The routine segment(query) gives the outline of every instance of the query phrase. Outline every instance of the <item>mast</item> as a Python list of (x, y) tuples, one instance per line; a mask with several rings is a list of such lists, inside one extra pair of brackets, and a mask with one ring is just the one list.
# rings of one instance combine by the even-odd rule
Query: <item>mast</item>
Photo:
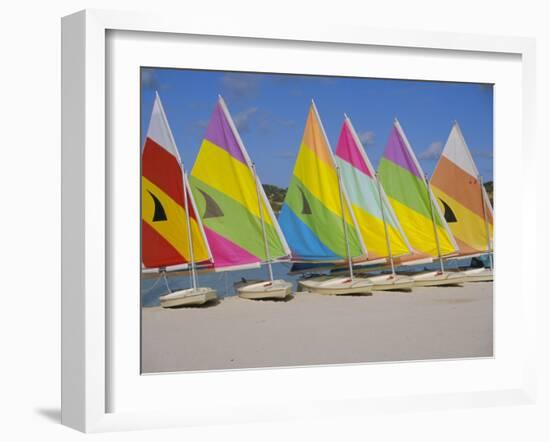
[(382, 219), (383, 223), (386, 242), (388, 254), (390, 261), (392, 276), (395, 277), (395, 271), (393, 258), (392, 253), (390, 240), (385, 216), (384, 207), (382, 196), (381, 185), (376, 172), (375, 174), (375, 179), (376, 179), (379, 196)]
[[(153, 110), (145, 144), (143, 150), (146, 149), (147, 140), (151, 139), (157, 143), (168, 153), (172, 156), (178, 167), (181, 174), (181, 183), (183, 187), (183, 200), (180, 199), (178, 194), (177, 201), (178, 207), (183, 208), (185, 212), (185, 227), (180, 228), (178, 219), (178, 228), (174, 235), (188, 241), (188, 257), (182, 256), (186, 262), (184, 264), (185, 269), (191, 268), (191, 272), (189, 273), (190, 285), (197, 289), (197, 277), (195, 269), (196, 260), (202, 261), (206, 259), (211, 260), (211, 252), (207, 242), (200, 218), (195, 219), (198, 229), (199, 238), (193, 238), (190, 215), (190, 211), (197, 213), (194, 203), (192, 193), (188, 193), (189, 185), (185, 171), (184, 165), (178, 149), (159, 95), (155, 90), (155, 98)], [(159, 267), (159, 271), (164, 274), (165, 283), (168, 284), (166, 276), (170, 268), (174, 270), (184, 267), (178, 263), (174, 265), (165, 265)], [(173, 247), (175, 245), (169, 241)]]
[(433, 200), (430, 185), (426, 175), (424, 176), (427, 189), (431, 215), (435, 239), (437, 248), (438, 258), (440, 262), (440, 270), (442, 274), (444, 271), (443, 260), (441, 255), (439, 239), (435, 218), (434, 210), (433, 205)]
[(197, 280), (196, 273), (194, 256), (193, 251), (193, 244), (191, 232), (189, 209), (187, 189), (187, 180), (185, 172), (182, 167), (183, 180), (184, 200), (184, 206), (186, 217), (186, 227), (188, 240), (190, 261), (191, 267), (191, 276), (193, 289), (197, 289)]
[[(378, 182), (379, 188), (379, 194), (381, 207), (387, 208), (387, 213), (383, 212), (383, 216), (387, 214), (389, 219), (397, 220), (395, 214), (391, 205), (387, 199), (385, 193), (381, 188), (381, 184), (378, 175), (366, 153), (362, 144), (348, 115), (344, 113), (345, 123), (350, 132), (355, 143), (358, 151), (373, 179)], [(395, 227), (396, 227), (406, 247), (410, 253), (412, 249), (399, 221)], [(391, 249), (387, 250), (391, 253)], [(389, 233), (387, 238), (390, 238)], [(391, 257), (393, 261), (393, 255)]]
[[(423, 171), (405, 134), (397, 118), (394, 118), (394, 125), (404, 143), (410, 157), (415, 165), (418, 172), (418, 178), (423, 177), (429, 186), (429, 182), (427, 176)], [(430, 205), (431, 211), (437, 212), (440, 221), (448, 236), (450, 242), (454, 249), (453, 253), (459, 250), (459, 248), (453, 235), (438, 205), (433, 203), (431, 190), (428, 185), (430, 197)], [(435, 213), (432, 213), (432, 220), (434, 223)], [(441, 250), (438, 244), (440, 259), (441, 257)], [(439, 240), (436, 232), (437, 242)]]
[(490, 265), (491, 272), (493, 270), (492, 247), (489, 229), (486, 204), (485, 197), (485, 190), (483, 184), (483, 177), (479, 176), (478, 180), (480, 184), (482, 207), (484, 219), (485, 228), (487, 241), (487, 249)]
[(348, 238), (347, 225), (345, 217), (345, 213), (343, 195), (341, 178), (340, 171), (340, 167), (336, 165), (336, 170), (337, 174), (339, 191), (340, 202), (342, 214), (342, 218), (344, 233), (344, 237), (346, 245), (346, 252), (348, 260), (348, 264), (350, 275), (350, 279), (353, 280), (353, 268), (349, 242)]
[(257, 196), (262, 230), (265, 252), (266, 256), (266, 261), (268, 268), (268, 272), (270, 281), (273, 282), (273, 275), (271, 259), (269, 245), (267, 239), (264, 217), (263, 212), (263, 208), (261, 202), (261, 197), (259, 187), (259, 181), (257, 177), (255, 163), (251, 162), (251, 167), (253, 172), (256, 189)]
[[(290, 257), (291, 252), (285, 237), (281, 230), (278, 222), (263, 187), (260, 182), (260, 187), (256, 182), (256, 189), (259, 196), (264, 202), (266, 210), (277, 233), (279, 241), (280, 241), (287, 257)], [(246, 161), (247, 166), (252, 169), (253, 165), (252, 161), (236, 127), (232, 117), (222, 96), (218, 94), (218, 101), (235, 138), (242, 154)], [(258, 183), (259, 180), (254, 169), (254, 174)]]
[(347, 227), (345, 219), (345, 214), (344, 201), (348, 208), (351, 219), (358, 236), (360, 247), (365, 256), (368, 256), (368, 252), (358, 228), (358, 225), (353, 210), (351, 209), (349, 201), (342, 184), (339, 166), (337, 164), (329, 142), (323, 125), (321, 120), (314, 100), (312, 98), (311, 103), (324, 138), (332, 163), (336, 169), (338, 182), (340, 202), (344, 226), (344, 230), (349, 269), (350, 269), (350, 278), (353, 279), (353, 275), (352, 260), (349, 241), (348, 238)]

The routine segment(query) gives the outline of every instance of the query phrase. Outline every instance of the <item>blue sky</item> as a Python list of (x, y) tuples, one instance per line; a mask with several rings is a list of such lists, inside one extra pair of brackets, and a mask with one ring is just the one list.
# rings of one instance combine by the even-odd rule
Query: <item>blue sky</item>
[(375, 168), (383, 153), (394, 117), (398, 118), (425, 172), (430, 175), (448, 136), (453, 120), (458, 121), (479, 170), (486, 182), (493, 178), (493, 86), (477, 84), (359, 78), (305, 76), (150, 68), (142, 68), (141, 85), (141, 141), (143, 145), (156, 89), (159, 93), (168, 119), (186, 168), (190, 173), (218, 95), (223, 96), (251, 158), (256, 164), (259, 176), (264, 184), (275, 184), (282, 187), (288, 186), (301, 140), (310, 101), (314, 98), (331, 146), (335, 149), (345, 112), (350, 117)]

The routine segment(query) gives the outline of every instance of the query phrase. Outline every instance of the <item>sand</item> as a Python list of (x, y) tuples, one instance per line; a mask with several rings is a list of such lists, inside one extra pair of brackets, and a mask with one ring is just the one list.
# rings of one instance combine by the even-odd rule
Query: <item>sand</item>
[(254, 301), (232, 297), (224, 298), (216, 304), (200, 307), (169, 310), (158, 307), (142, 308), (142, 369), (143, 373), (197, 370), (289, 366), (319, 364), (414, 360), (471, 357), (488, 357), (493, 355), (493, 283), (466, 283), (461, 287), (436, 287), (416, 288), (411, 292), (376, 292), (371, 296), (326, 296), (300, 292), (287, 301)]

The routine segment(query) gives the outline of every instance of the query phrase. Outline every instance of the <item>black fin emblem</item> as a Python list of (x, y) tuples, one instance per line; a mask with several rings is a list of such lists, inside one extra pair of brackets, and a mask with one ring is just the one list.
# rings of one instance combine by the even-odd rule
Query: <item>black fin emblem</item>
[(167, 218), (166, 213), (159, 199), (152, 193), (148, 190), (148, 192), (151, 196), (154, 202), (155, 210), (154, 208), (154, 213), (152, 221), (154, 222), (161, 221), (167, 221)]
[(299, 187), (302, 197), (302, 212), (300, 212), (304, 215), (311, 215), (312, 213), (312, 211), (308, 201), (302, 189)]
[(444, 216), (445, 220), (449, 223), (453, 223), (458, 221), (454, 213), (448, 204), (440, 198), (439, 198), (442, 203), (444, 207)]
[(198, 189), (203, 196), (205, 200), (205, 211), (203, 217), (203, 219), (219, 217), (224, 216), (224, 214), (222, 210), (212, 197), (205, 192), (201, 189)]

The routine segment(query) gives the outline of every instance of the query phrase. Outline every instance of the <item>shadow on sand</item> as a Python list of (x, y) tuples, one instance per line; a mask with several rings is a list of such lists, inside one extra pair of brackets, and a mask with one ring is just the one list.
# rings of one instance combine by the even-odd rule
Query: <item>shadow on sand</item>
[(413, 292), (412, 288), (394, 288), (396, 289), (377, 290), (373, 290), (373, 292), (378, 293), (390, 292), (403, 293), (411, 293)]
[(264, 302), (285, 303), (291, 301), (295, 298), (295, 294), (290, 294), (283, 298), (274, 298), (254, 299), (247, 299), (247, 301), (260, 302)]

